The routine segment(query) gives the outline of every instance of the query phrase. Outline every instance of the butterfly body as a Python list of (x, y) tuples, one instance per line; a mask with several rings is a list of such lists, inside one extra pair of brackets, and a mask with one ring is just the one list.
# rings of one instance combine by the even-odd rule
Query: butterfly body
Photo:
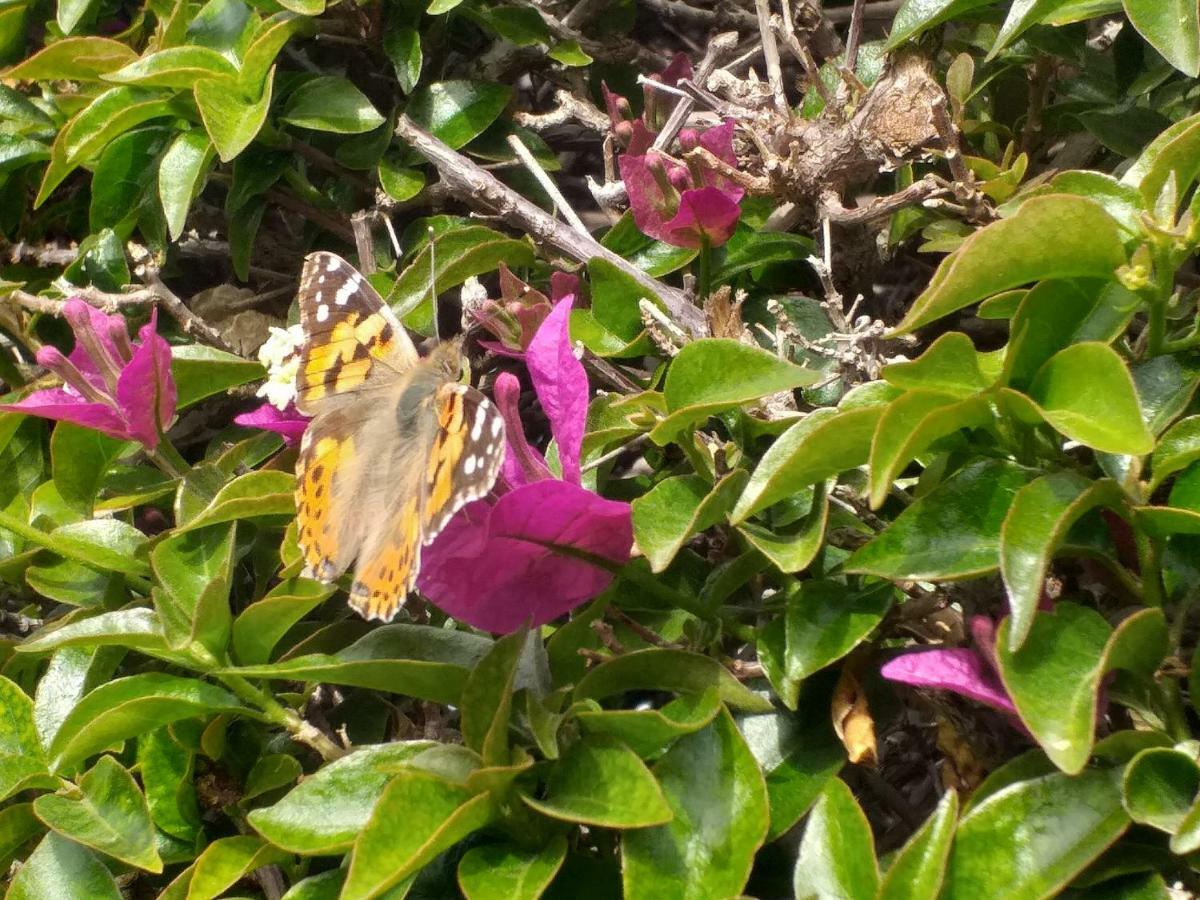
[(297, 409), (312, 418), (302, 442), (297, 467), (298, 536), (307, 576), (331, 583), (355, 563), (349, 603), (368, 619), (390, 621), (416, 583), (422, 547), (432, 541), (459, 508), (491, 491), (504, 453), (504, 425), (498, 411), (478, 390), (457, 380), (463, 364), (459, 341), (440, 344), (426, 357), (420, 357), (406, 331), (363, 276), (334, 253), (318, 252), (307, 257), (300, 284), (299, 302), (305, 337), (297, 379)]

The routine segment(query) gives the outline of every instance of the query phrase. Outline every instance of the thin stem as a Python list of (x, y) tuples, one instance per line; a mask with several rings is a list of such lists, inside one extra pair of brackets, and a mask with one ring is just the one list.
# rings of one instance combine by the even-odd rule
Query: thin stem
[(702, 302), (710, 295), (712, 287), (712, 248), (711, 243), (707, 236), (702, 236), (698, 259), (699, 263), (699, 298)]
[(175, 478), (181, 478), (190, 471), (191, 467), (175, 447), (162, 435), (157, 447), (153, 450), (146, 448), (146, 455), (158, 468), (170, 477)]
[(1162, 541), (1135, 531), (1135, 540), (1141, 577), (1143, 602), (1148, 606), (1160, 608), (1163, 604), (1163, 586), (1161, 572)]
[(255, 686), (240, 675), (226, 673), (215, 676), (232, 691), (243, 699), (257, 707), (270, 722), (284, 728), (298, 741), (307, 745), (317, 752), (327, 761), (335, 760), (345, 755), (346, 750), (335, 743), (323, 733), (293, 710), (284, 707), (268, 692)]
[(1166, 322), (1166, 303), (1160, 298), (1154, 298), (1149, 303), (1148, 315), (1147, 352), (1148, 356), (1157, 356), (1162, 354), (1165, 342)]
[[(11, 532), (36, 545), (94, 570), (105, 571), (114, 571), (98, 564), (92, 556), (84, 549), (73, 546), (71, 542), (47, 533), (18, 519), (7, 512), (0, 510), (0, 528)], [(149, 595), (152, 585), (148, 579), (125, 572), (116, 572), (124, 578), (129, 586), (145, 595)]]

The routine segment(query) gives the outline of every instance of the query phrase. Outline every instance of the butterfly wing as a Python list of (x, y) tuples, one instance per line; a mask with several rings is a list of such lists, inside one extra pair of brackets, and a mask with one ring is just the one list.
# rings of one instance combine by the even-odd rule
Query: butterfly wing
[[(504, 453), (504, 423), (496, 407), (476, 389), (458, 382), (432, 380), (431, 390), (411, 390), (402, 397), (398, 420), (412, 423), (412, 432), (393, 444), (392, 458), (387, 467), (393, 487), (364, 500), (363, 511), (366, 516), (384, 515), (361, 549), (350, 594), (350, 605), (367, 618), (390, 621), (416, 583), (422, 546), (431, 542), (460, 507), (487, 494), (494, 484)], [(419, 374), (412, 384), (419, 385), (423, 382)], [(416, 408), (405, 408), (406, 397)]]
[(322, 410), (336, 408), (350, 395), (380, 391), (418, 362), (418, 355), (404, 328), (363, 275), (341, 257), (322, 251), (308, 255), (301, 275), (298, 300), (305, 337), (297, 379), (297, 408), (306, 415), (319, 415)]

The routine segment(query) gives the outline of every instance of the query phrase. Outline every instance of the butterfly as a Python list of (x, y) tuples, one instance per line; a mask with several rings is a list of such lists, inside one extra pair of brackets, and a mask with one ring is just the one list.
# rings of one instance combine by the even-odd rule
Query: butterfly
[(349, 602), (364, 618), (390, 621), (416, 583), (422, 547), (428, 545), (461, 507), (490, 493), (505, 452), (504, 422), (496, 407), (476, 389), (457, 380), (464, 366), (460, 339), (441, 343), (422, 358), (400, 322), (360, 272), (334, 253), (316, 252), (306, 258), (297, 293), (304, 338), (297, 375), (297, 409), (312, 419), (304, 435), (297, 464), (298, 537), (306, 576), (328, 583), (338, 578), (356, 560)]

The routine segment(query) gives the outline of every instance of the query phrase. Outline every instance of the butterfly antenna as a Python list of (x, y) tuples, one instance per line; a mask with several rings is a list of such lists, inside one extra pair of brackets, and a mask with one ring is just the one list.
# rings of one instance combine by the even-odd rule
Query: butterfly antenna
[(435, 232), (433, 226), (428, 226), (427, 231), (430, 253), (430, 280), (429, 287), (431, 299), (433, 334), (436, 341), (440, 342), (440, 334), (438, 320), (438, 295), (436, 289), (435, 239)]

